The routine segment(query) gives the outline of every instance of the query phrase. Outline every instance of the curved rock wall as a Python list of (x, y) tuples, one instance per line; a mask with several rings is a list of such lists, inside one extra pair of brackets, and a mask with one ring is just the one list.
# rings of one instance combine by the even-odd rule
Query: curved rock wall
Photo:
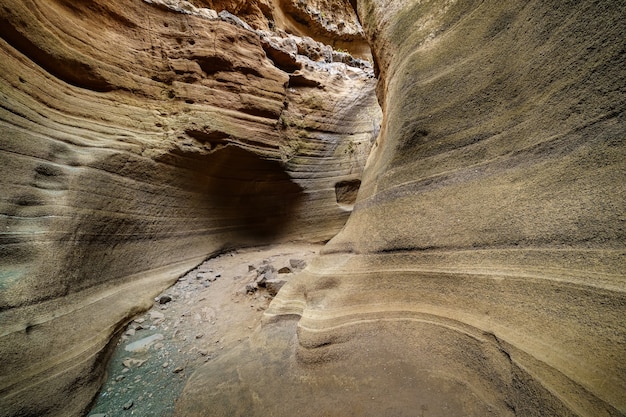
[[(297, 281), (286, 286), (273, 303), (269, 316), (300, 315), (297, 346), (291, 350), (300, 363), (323, 363), (330, 374), (349, 363), (357, 368), (368, 362), (386, 397), (362, 415), (388, 415), (385, 407), (408, 400), (416, 410), (428, 406), (435, 415), (614, 416), (626, 414), (626, 297), (624, 208), (626, 204), (625, 146), (626, 70), (624, 3), (540, 1), (403, 1), (359, 0), (359, 17), (371, 41), (381, 78), (378, 90), (384, 112), (383, 128), (366, 167), (355, 209), (343, 231), (326, 246), (324, 255)], [(400, 363), (409, 370), (413, 383), (387, 374)], [(398, 408), (392, 415), (416, 415)], [(429, 398), (420, 398), (425, 390), (437, 391)], [(365, 384), (373, 398), (376, 389)]]
[[(288, 239), (325, 240), (336, 234), (355, 205), (347, 224), (306, 271), (283, 288), (267, 312), (268, 323), (246, 342), (194, 374), (177, 406), (178, 415), (224, 415), (379, 416), (383, 415), (614, 416), (626, 414), (626, 297), (624, 213), (626, 195), (624, 2), (360, 0), (357, 7), (380, 77), (376, 91), (384, 111), (383, 126), (361, 176), (378, 120), (369, 65), (303, 36), (322, 37), (335, 22), (324, 17), (332, 2), (266, 1), (243, 2), (99, 1), (28, 1), (0, 8), (2, 205), (0, 321), (0, 393), (3, 415), (79, 415), (99, 385), (109, 337), (165, 285), (206, 256), (227, 247)], [(246, 18), (251, 27), (236, 17), (203, 7), (223, 7)], [(350, 24), (348, 2), (336, 11)]]
[[(474, 1), (361, 0), (357, 7), (381, 76), (378, 91), (384, 113), (383, 127), (367, 163), (355, 208), (344, 229), (326, 245), (323, 255), (295, 280), (284, 286), (266, 314), (269, 323), (245, 346), (194, 375), (178, 405), (179, 416), (200, 415), (202, 407), (214, 406), (215, 415), (406, 416), (422, 415), (575, 416), (618, 416), (626, 414), (626, 333), (625, 218), (626, 96), (624, 2)], [(265, 366), (262, 377), (254, 370), (261, 358)], [(317, 398), (312, 408), (306, 399)]]
[(122, 324), (150, 305), (152, 297), (206, 257), (230, 247), (289, 240), (326, 241), (343, 226), (350, 211), (336, 196), (335, 184), (358, 180), (381, 119), (369, 64), (308, 39), (252, 28), (237, 17), (181, 2), (137, 1), (31, 1), (3, 3), (0, 9), (0, 158), (2, 162), (0, 218), (0, 415), (80, 415), (100, 386), (109, 340)]

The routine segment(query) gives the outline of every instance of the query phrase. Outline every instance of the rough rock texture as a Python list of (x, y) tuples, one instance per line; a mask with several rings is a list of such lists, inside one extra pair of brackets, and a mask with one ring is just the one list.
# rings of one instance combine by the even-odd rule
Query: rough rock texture
[(383, 127), (361, 177), (361, 168), (378, 125), (369, 65), (315, 42), (335, 38), (335, 45), (353, 51), (362, 48), (348, 1), (110, 1), (29, 0), (3, 3), (0, 9), (0, 155), (2, 162), (0, 337), (0, 415), (80, 415), (99, 386), (110, 337), (166, 285), (208, 255), (229, 247), (284, 240), (326, 240), (338, 232), (354, 204), (348, 223), (319, 257), (281, 289), (266, 315), (266, 323), (247, 341), (195, 373), (177, 405), (177, 415), (269, 416), (616, 416), (626, 414), (626, 297), (624, 208), (626, 204), (626, 126), (625, 3), (544, 1), (360, 0), (357, 7), (380, 75), (377, 92), (384, 111)]
[(207, 8), (211, 10), (226, 11), (242, 19), (255, 29), (266, 30), (282, 29), (291, 34), (304, 37), (309, 37), (335, 47), (347, 50), (356, 56), (363, 58), (371, 57), (370, 50), (354, 8), (354, 1), (341, 0), (191, 0), (143, 0), (150, 3), (163, 5), (167, 7), (174, 7), (186, 13), (204, 9), (201, 13), (206, 13)]
[(195, 373), (178, 405), (178, 416), (200, 416), (208, 407), (218, 416), (461, 416), (617, 416), (626, 414), (626, 317), (625, 231), (626, 183), (626, 48), (626, 2), (359, 0), (359, 15), (372, 45), (380, 76), (379, 95), (384, 112), (383, 126), (365, 170), (357, 202), (345, 228), (324, 248), (324, 254), (281, 290), (267, 312), (268, 323), (244, 346)]
[[(109, 1), (28, 0), (2, 3), (0, 10), (0, 190), (0, 416), (81, 415), (101, 383), (109, 339), (134, 315), (150, 306), (152, 297), (206, 257), (230, 247), (289, 240), (326, 241), (344, 225), (350, 210), (336, 200), (335, 183), (358, 180), (378, 128), (380, 113), (374, 93), (375, 80), (366, 62), (353, 60), (348, 64), (303, 55), (296, 45), (307, 43), (311, 50), (327, 48), (313, 41), (289, 36), (278, 28), (273, 33), (256, 31), (236, 17), (183, 2), (123, 0)], [(272, 53), (291, 56), (293, 67), (287, 68), (267, 57)], [(276, 43), (293, 43), (294, 54)]]

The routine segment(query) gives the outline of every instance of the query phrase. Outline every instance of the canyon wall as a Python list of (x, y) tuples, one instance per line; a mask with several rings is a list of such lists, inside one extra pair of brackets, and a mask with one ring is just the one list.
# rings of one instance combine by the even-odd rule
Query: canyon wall
[(266, 323), (247, 340), (194, 374), (177, 405), (177, 415), (300, 416), (617, 416), (626, 414), (626, 346), (625, 205), (626, 2), (397, 0), (319, 1), (283, 0), (122, 0), (30, 0), (0, 3), (0, 157), (2, 161), (0, 227), (0, 416), (82, 415), (100, 385), (111, 341), (124, 323), (151, 304), (152, 297), (206, 257), (229, 248), (290, 240), (329, 241), (322, 255), (282, 289), (266, 313)]
[(380, 78), (377, 92), (385, 115), (381, 131), (367, 163), (355, 208), (344, 229), (327, 244), (322, 255), (301, 275), (282, 289), (266, 314), (267, 324), (245, 345), (193, 376), (178, 406), (178, 416), (200, 415), (210, 407), (214, 415), (385, 416), (620, 416), (626, 414), (626, 297), (624, 208), (626, 204), (626, 64), (625, 2), (358, 0), (358, 13), (371, 45)]
[[(336, 234), (349, 215), (364, 164), (379, 127), (381, 118), (371, 64), (306, 37), (289, 35), (279, 23), (290, 15), (269, 2), (250, 3), (253, 12), (244, 13), (237, 2), (219, 4), (137, 0), (103, 1), (32, 0), (17, 2), (3, 1), (0, 10), (0, 158), (2, 162), (0, 216), (0, 416), (81, 415), (100, 386), (109, 346), (122, 325), (151, 304), (154, 296), (207, 257), (228, 248), (290, 240), (324, 242)], [(359, 30), (351, 35), (365, 43), (352, 8), (344, 4), (345, 13), (354, 19), (346, 25)], [(223, 6), (250, 18), (250, 24), (233, 15), (206, 8)]]

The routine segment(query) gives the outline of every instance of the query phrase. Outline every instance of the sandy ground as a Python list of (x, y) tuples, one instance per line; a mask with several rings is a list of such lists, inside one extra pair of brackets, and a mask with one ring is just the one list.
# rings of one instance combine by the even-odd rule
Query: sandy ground
[(149, 311), (135, 319), (127, 328), (118, 343), (108, 367), (107, 379), (88, 417), (142, 416), (172, 417), (176, 402), (189, 376), (200, 366), (246, 340), (251, 332), (260, 322), (262, 314), (271, 301), (273, 290), (304, 267), (303, 261), (307, 262), (320, 251), (321, 245), (285, 244), (275, 246), (244, 249), (226, 253), (206, 261), (182, 277), (172, 286), (155, 299), (154, 305)]

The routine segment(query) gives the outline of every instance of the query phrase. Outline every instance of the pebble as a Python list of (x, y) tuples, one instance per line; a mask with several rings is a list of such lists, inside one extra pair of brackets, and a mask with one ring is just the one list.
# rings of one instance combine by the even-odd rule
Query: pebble
[(163, 340), (164, 336), (159, 333), (144, 338), (134, 342), (126, 345), (124, 349), (129, 352), (144, 352), (148, 351), (151, 346), (158, 340)]
[(289, 262), (291, 267), (295, 269), (303, 269), (306, 267), (306, 263), (304, 260), (300, 259), (290, 259)]
[(115, 382), (116, 380), (117, 382), (121, 381), (126, 377), (123, 375), (119, 375), (115, 378)]
[(162, 365), (163, 368), (167, 368), (169, 366), (169, 362), (164, 362)]
[(270, 278), (276, 271), (274, 267), (270, 264), (269, 263), (262, 265), (258, 270), (258, 275), (264, 275), (268, 278)]
[(123, 409), (126, 410), (130, 409), (133, 405), (134, 404), (132, 400), (131, 400), (127, 402), (123, 405)]
[(151, 321), (155, 324), (159, 324), (161, 322), (165, 319), (165, 315), (162, 313), (158, 311), (151, 311), (150, 313), (150, 317)]
[[(127, 369), (137, 366), (135, 367), (140, 367), (144, 362), (145, 364), (146, 360), (142, 360), (130, 358), (126, 358), (122, 363), (126, 370)], [(121, 371), (124, 372), (124, 371), (125, 370)]]
[(278, 279), (273, 279), (271, 280), (267, 280), (265, 284), (266, 288), (270, 294), (270, 295), (275, 296), (282, 287), (286, 282), (286, 281)]
[(178, 366), (180, 367), (176, 367), (173, 371), (173, 373), (179, 373), (183, 371), (184, 369), (185, 368)]
[(172, 301), (172, 297), (170, 295), (164, 294), (166, 295), (162, 295), (154, 299), (160, 304), (165, 304), (171, 301)]

